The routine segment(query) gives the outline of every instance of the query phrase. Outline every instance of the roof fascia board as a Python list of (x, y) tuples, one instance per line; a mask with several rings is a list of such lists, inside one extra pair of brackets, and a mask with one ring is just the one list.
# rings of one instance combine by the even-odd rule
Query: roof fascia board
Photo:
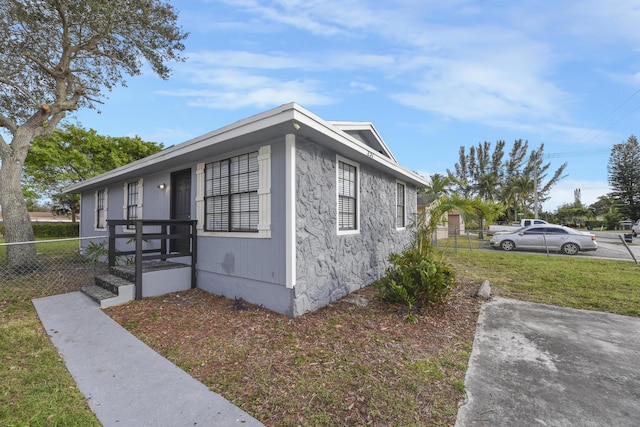
[(397, 163), (399, 163), (391, 151), (382, 138), (379, 134), (373, 123), (369, 122), (338, 121), (337, 121), (328, 121), (333, 125), (343, 130), (369, 131), (380, 144), (383, 148), (389, 157)]
[[(370, 164), (372, 160), (390, 171), (395, 175), (399, 175), (415, 185), (420, 186), (427, 186), (429, 183), (424, 177), (400, 165), (389, 151), (390, 158), (382, 155), (356, 139), (331, 122), (324, 120), (301, 107), (299, 107), (294, 113), (294, 119), (300, 123), (314, 128), (341, 143), (346, 147), (359, 154), (361, 158), (368, 159)], [(385, 144), (385, 148), (388, 149)]]
[(248, 133), (255, 132), (286, 120), (291, 119), (291, 112), (296, 104), (290, 103), (257, 115), (252, 116), (208, 133), (171, 147), (152, 155), (128, 164), (121, 167), (65, 188), (63, 192), (73, 192), (92, 187), (106, 180), (117, 180), (117, 178), (135, 170), (142, 169), (160, 162), (170, 160), (177, 157), (189, 154), (201, 148), (206, 140), (206, 146), (213, 145)]
[[(296, 120), (299, 125), (308, 127), (340, 143), (348, 150), (355, 152), (367, 163), (376, 163), (395, 174), (400, 176), (418, 186), (428, 185), (427, 181), (420, 175), (401, 166), (381, 138), (371, 123), (355, 122), (330, 122), (323, 119), (295, 103), (289, 103), (250, 117), (168, 148), (160, 152), (113, 170), (65, 188), (64, 192), (77, 192), (94, 188), (107, 181), (112, 182), (117, 181), (122, 177), (135, 171), (144, 169), (165, 161), (188, 155), (206, 146), (210, 146), (283, 123), (289, 120), (293, 123), (291, 133), (297, 133), (293, 124)], [(341, 129), (339, 124), (350, 126), (355, 130), (366, 130), (371, 131), (387, 152), (389, 157), (384, 156), (376, 152)]]

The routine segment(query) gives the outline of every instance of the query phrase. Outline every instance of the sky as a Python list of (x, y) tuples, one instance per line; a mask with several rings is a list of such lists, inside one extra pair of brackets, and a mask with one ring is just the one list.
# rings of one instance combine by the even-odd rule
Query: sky
[(108, 136), (135, 136), (170, 146), (288, 102), (296, 102), (324, 119), (371, 122), (401, 164), (426, 176), (454, 169), (461, 146), (468, 147), (484, 142), (506, 141), (506, 154), (515, 139), (527, 140), (532, 149), (544, 144), (545, 160), (554, 170), (567, 161), (566, 177), (553, 190), (543, 209), (551, 212), (564, 203), (574, 202), (574, 189), (580, 189), (582, 203), (589, 205), (610, 191), (607, 181), (607, 165), (612, 146), (640, 132), (640, 3), (636, 0), (516, 0), (395, 0), (173, 0), (182, 29), (190, 34), (185, 43), (186, 62), (172, 64), (173, 75), (165, 82), (147, 68), (142, 76), (127, 78), (127, 87), (112, 90), (98, 112), (82, 109), (72, 120)]

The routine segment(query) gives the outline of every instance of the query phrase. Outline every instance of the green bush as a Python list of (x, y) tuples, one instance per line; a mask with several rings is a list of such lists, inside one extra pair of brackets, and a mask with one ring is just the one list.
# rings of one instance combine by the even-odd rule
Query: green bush
[(387, 268), (385, 276), (376, 282), (378, 297), (389, 302), (407, 304), (407, 315), (404, 319), (411, 324), (417, 322), (417, 316), (425, 305), (440, 302), (446, 298), (455, 284), (455, 273), (450, 265), (446, 264), (442, 259), (437, 259), (438, 255), (432, 251), (421, 251), (411, 248), (399, 254), (391, 254), (389, 260), (392, 265)]
[(70, 238), (79, 236), (79, 223), (39, 223), (33, 224), (34, 234), (36, 238)]
[[(79, 223), (36, 223), (32, 224), (35, 237), (38, 238), (68, 238), (79, 237)], [(0, 235), (4, 235), (4, 224), (0, 222)]]

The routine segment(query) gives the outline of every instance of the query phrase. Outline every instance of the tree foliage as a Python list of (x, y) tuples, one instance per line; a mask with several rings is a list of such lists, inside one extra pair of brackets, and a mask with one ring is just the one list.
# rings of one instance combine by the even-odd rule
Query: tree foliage
[(455, 164), (454, 171), (448, 170), (449, 175), (454, 176), (458, 183), (457, 190), (467, 198), (473, 198), (478, 197), (482, 200), (500, 202), (513, 208), (515, 217), (519, 209), (534, 210), (534, 178), (537, 174), (538, 186), (538, 199), (539, 203), (546, 201), (553, 186), (564, 177), (565, 163), (551, 173), (551, 164), (543, 162), (544, 154), (544, 143), (537, 149), (529, 150), (529, 142), (519, 139), (514, 142), (507, 158), (505, 158), (505, 141), (498, 140), (492, 152), (491, 142), (485, 142), (469, 148), (468, 153), (465, 146), (460, 147), (459, 154), (459, 161)]
[(631, 135), (626, 142), (614, 145), (611, 152), (608, 164), (608, 178), (610, 187), (613, 191), (610, 194), (614, 200), (620, 214), (629, 218), (634, 219), (640, 218), (640, 144), (635, 136)]
[(77, 213), (79, 206), (79, 196), (74, 194), (63, 194), (62, 189), (68, 186), (148, 156), (162, 150), (163, 145), (153, 142), (147, 142), (138, 137), (114, 137), (98, 135), (94, 129), (85, 130), (81, 127), (66, 124), (63, 131), (58, 131), (47, 137), (40, 137), (35, 139), (26, 158), (24, 168), (23, 188), (31, 190), (42, 198), (52, 199), (54, 208), (60, 213)]
[[(119, 84), (126, 85), (124, 75), (140, 75), (145, 64), (163, 79), (171, 74), (167, 62), (182, 60), (183, 42), (187, 35), (177, 25), (177, 16), (173, 7), (163, 0), (0, 0), (0, 64), (0, 125), (7, 133), (0, 135), (0, 205), (3, 210), (6, 240), (10, 242), (30, 241), (34, 238), (21, 185), (22, 167), (34, 137), (50, 136), (67, 113), (85, 107), (94, 108), (103, 101), (103, 92)], [(36, 258), (35, 245), (15, 245), (7, 248), (7, 262), (17, 270), (21, 270), (21, 264), (29, 264)], [(4, 135), (11, 135), (8, 143)]]

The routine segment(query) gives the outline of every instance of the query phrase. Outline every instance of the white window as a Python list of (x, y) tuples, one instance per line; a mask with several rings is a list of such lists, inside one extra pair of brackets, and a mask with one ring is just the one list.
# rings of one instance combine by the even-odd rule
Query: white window
[(405, 228), (406, 224), (406, 188), (405, 184), (401, 182), (396, 182), (396, 228), (400, 229)]
[(258, 232), (259, 212), (258, 187), (259, 188), (258, 151), (206, 164), (205, 169), (205, 217), (204, 230), (216, 232)]
[(359, 229), (359, 165), (337, 156), (337, 175), (336, 179), (337, 185), (337, 220), (338, 234), (350, 234), (357, 233)]
[(265, 146), (256, 151), (208, 163), (198, 164), (197, 173), (199, 186), (197, 200), (199, 219), (198, 228), (206, 234), (233, 237), (270, 237), (270, 183), (271, 179), (270, 162), (270, 146)]
[(94, 220), (94, 224), (95, 230), (106, 230), (106, 223), (108, 208), (108, 188), (103, 188), (105, 189), (100, 189), (95, 192), (95, 207), (94, 211), (95, 215)]
[[(143, 178), (136, 181), (125, 182), (123, 190), (124, 194), (123, 217), (127, 220), (131, 220), (142, 219), (143, 193)], [(126, 230), (135, 230), (135, 225), (128, 225), (123, 228)]]

